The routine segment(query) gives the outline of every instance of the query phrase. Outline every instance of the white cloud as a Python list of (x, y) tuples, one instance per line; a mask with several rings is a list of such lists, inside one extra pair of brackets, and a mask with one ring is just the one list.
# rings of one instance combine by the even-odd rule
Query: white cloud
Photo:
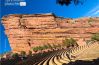
[(99, 5), (98, 5), (95, 7), (87, 13), (83, 16), (85, 16), (89, 17), (94, 16), (99, 16)]
[(99, 14), (99, 10), (98, 10), (93, 14)]

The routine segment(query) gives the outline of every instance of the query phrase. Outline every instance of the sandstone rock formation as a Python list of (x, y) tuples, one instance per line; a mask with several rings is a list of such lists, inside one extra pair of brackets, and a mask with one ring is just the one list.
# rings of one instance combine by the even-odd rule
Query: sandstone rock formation
[[(5, 28), (5, 32), (8, 38), (13, 51), (13, 52), (28, 51), (29, 51), (31, 47), (45, 44), (50, 43), (50, 44), (53, 43), (57, 44), (58, 43), (62, 43), (62, 40), (66, 38), (67, 36), (67, 38), (72, 37), (76, 39), (78, 42), (79, 40), (82, 41), (79, 39), (86, 40), (90, 38), (92, 34), (97, 33), (99, 32), (99, 19), (98, 17), (90, 18), (81, 18), (77, 19), (65, 18), (57, 17), (53, 14), (49, 13), (47, 14), (22, 14), (24, 15), (18, 14), (11, 14), (3, 17), (2, 20), (2, 24), (3, 24)], [(83, 42), (80, 43), (80, 44), (81, 45)]]

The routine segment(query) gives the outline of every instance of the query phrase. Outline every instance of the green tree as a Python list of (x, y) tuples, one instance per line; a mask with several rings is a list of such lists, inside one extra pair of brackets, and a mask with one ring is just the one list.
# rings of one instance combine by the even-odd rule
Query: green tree
[(28, 55), (31, 56), (32, 56), (32, 51), (29, 51)]
[(44, 49), (48, 49), (48, 45), (44, 45)]
[(19, 58), (19, 54), (18, 53), (14, 53), (13, 55), (12, 53), (12, 58), (16, 58), (15, 59)]
[(38, 46), (38, 50), (42, 52), (43, 49), (44, 51), (44, 46)]
[(33, 51), (36, 53), (38, 51), (38, 47), (33, 47)]
[(76, 4), (74, 5), (82, 4), (84, 4), (82, 3), (86, 0), (56, 0), (56, 3), (62, 5), (66, 5), (67, 6), (71, 4), (72, 3)]
[(0, 54), (0, 59), (3, 58), (4, 54)]
[(93, 34), (91, 38), (92, 41), (99, 41), (99, 33), (95, 33), (97, 34)]
[(26, 52), (25, 51), (21, 51), (21, 53), (20, 53), (22, 57), (25, 57), (26, 56)]
[(75, 39), (71, 38), (70, 37), (70, 42), (71, 46), (78, 46), (78, 45)]
[(63, 40), (63, 44), (67, 47), (71, 47), (72, 45), (72, 47), (77, 46), (78, 46), (78, 45), (75, 39), (71, 38), (69, 39), (65, 38), (67, 39)]
[(69, 47), (70, 46), (69, 39), (65, 39), (64, 41), (63, 39), (63, 45), (67, 47)]

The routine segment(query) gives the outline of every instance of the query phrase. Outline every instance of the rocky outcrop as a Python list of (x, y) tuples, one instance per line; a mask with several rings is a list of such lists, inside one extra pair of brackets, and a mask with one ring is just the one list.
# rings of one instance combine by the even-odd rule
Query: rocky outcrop
[[(3, 17), (2, 20), (2, 24), (3, 24), (5, 28), (5, 32), (9, 40), (11, 46), (13, 50), (13, 52), (28, 51), (29, 51), (31, 47), (45, 44), (50, 43), (50, 44), (53, 43), (62, 43), (62, 40), (66, 38), (67, 36), (67, 38), (72, 37), (76, 39), (78, 41), (82, 39), (83, 40), (81, 41), (86, 40), (90, 38), (92, 34), (97, 33), (99, 32), (99, 19), (98, 17), (92, 18), (84, 18), (74, 19), (70, 19), (58, 17), (57, 17), (53, 14), (49, 13), (47, 14), (23, 14), (25, 15), (17, 14), (11, 14)], [(80, 44), (83, 43), (82, 41)]]

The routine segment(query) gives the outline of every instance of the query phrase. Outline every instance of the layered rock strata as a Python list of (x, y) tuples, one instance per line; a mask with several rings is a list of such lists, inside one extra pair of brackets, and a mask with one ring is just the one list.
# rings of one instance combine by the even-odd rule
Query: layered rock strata
[(11, 14), (3, 17), (2, 20), (2, 24), (4, 25), (5, 29), (5, 33), (7, 36), (9, 40), (9, 42), (14, 53), (15, 52), (26, 51), (26, 52), (30, 50), (31, 47), (45, 44), (50, 43), (50, 44), (53, 43), (58, 44), (62, 43), (62, 41), (66, 38), (72, 37), (76, 39), (79, 43), (79, 45), (82, 45), (86, 43), (82, 41), (84, 41), (90, 39), (91, 35), (95, 33), (98, 33), (99, 31), (99, 19), (98, 17), (90, 18), (77, 18), (79, 19), (64, 18), (55, 16), (54, 14), (49, 13), (47, 14), (22, 14), (24, 15), (18, 14)]

